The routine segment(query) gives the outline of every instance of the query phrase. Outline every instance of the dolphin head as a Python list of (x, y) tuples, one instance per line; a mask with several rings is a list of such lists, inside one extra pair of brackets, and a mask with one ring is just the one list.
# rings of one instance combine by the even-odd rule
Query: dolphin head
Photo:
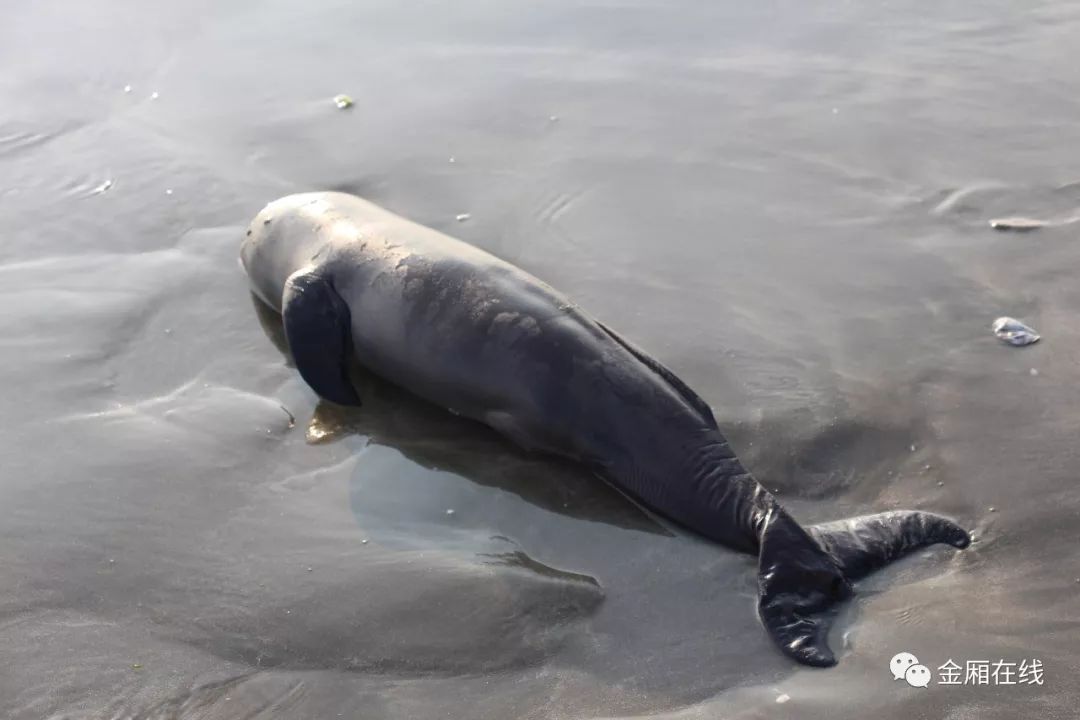
[(317, 194), (289, 195), (265, 206), (250, 223), (240, 247), (240, 262), (249, 278), (253, 292), (266, 304), (280, 312), (284, 287), (290, 275), (309, 264), (312, 257), (327, 240), (319, 233), (319, 223), (316, 217)]

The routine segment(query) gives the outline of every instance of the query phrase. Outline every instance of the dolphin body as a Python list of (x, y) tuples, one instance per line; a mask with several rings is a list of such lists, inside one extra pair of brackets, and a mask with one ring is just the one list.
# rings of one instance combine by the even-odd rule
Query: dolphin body
[(708, 404), (665, 367), (538, 278), (475, 247), (405, 219), (360, 198), (342, 193), (322, 192), (286, 196), (266, 206), (250, 224), (240, 255), (256, 296), (282, 314), (286, 337), (300, 375), (322, 398), (344, 405), (361, 404), (348, 373), (352, 361), (436, 404), (486, 424), (526, 450), (550, 453), (580, 462), (652, 510), (720, 544), (759, 557), (758, 616), (783, 653), (806, 665), (829, 667), (837, 662), (826, 641), (829, 610), (853, 594), (852, 582), (917, 549), (940, 542), (964, 549), (970, 542), (968, 532), (946, 517), (919, 511), (892, 511), (804, 528), (745, 470), (719, 429)]

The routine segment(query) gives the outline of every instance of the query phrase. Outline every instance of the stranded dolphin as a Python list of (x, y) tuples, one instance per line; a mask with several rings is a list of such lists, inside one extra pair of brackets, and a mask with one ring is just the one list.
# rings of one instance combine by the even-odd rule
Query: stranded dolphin
[(894, 511), (805, 528), (798, 524), (741, 464), (719, 429), (708, 404), (665, 367), (539, 279), (475, 247), (409, 221), (355, 196), (330, 192), (291, 195), (269, 204), (253, 221), (241, 248), (241, 259), (257, 297), (282, 314), (289, 347), (302, 378), (323, 398), (344, 405), (361, 404), (347, 372), (351, 361), (449, 410), (485, 423), (525, 449), (555, 454), (584, 464), (651, 509), (716, 542), (759, 557), (759, 615), (768, 632), (784, 653), (803, 664), (828, 667), (836, 662), (826, 642), (828, 623), (822, 614), (852, 594), (851, 582), (918, 548), (941, 542), (963, 549), (971, 542), (967, 531), (945, 517), (918, 511)]

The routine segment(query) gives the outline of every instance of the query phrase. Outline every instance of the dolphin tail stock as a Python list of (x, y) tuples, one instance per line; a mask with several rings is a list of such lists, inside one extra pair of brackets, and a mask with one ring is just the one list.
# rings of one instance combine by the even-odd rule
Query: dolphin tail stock
[(825, 641), (835, 607), (853, 594), (852, 582), (918, 549), (942, 542), (963, 549), (970, 544), (970, 535), (947, 517), (919, 511), (892, 511), (802, 528), (778, 504), (772, 503), (759, 522), (759, 615), (769, 634), (784, 653), (800, 663), (820, 667), (833, 666), (837, 660)]

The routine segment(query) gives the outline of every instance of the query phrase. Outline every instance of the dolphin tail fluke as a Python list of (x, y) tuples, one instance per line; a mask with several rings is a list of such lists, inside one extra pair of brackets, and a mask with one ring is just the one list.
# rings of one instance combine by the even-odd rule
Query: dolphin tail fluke
[(785, 654), (803, 664), (821, 667), (833, 666), (837, 661), (826, 641), (835, 606), (852, 595), (852, 582), (917, 549), (942, 542), (962, 549), (971, 542), (968, 533), (949, 519), (933, 514), (914, 511), (895, 511), (834, 522), (803, 529), (780, 506), (774, 506), (763, 520), (760, 530), (759, 581), (759, 615), (769, 634)]
[(961, 549), (965, 548), (972, 542), (969, 533), (947, 517), (920, 511), (893, 511), (836, 521), (810, 527), (808, 531), (826, 551), (837, 560), (846, 578), (856, 580), (914, 551), (935, 544), (948, 544)]

